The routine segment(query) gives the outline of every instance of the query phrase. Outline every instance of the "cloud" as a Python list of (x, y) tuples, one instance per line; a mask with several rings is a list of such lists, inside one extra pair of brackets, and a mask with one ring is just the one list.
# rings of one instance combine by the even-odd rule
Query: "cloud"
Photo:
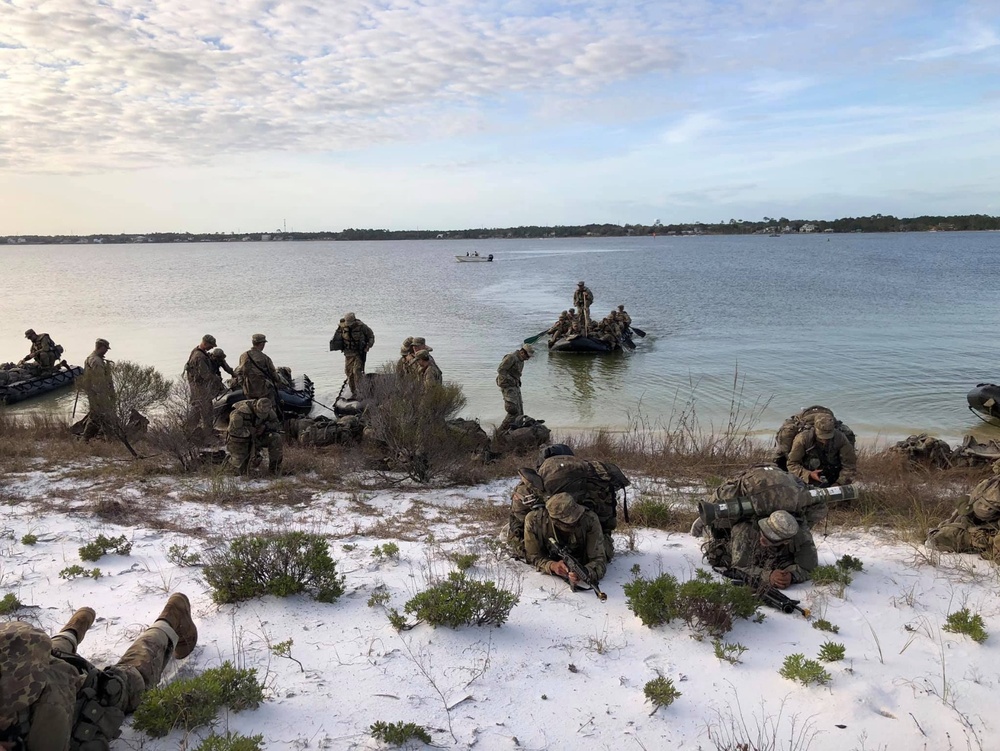
[(662, 142), (670, 144), (682, 144), (697, 140), (708, 133), (719, 128), (723, 125), (722, 121), (711, 113), (699, 112), (686, 116), (676, 124), (666, 130), (662, 135)]
[(924, 52), (900, 57), (899, 59), (905, 61), (928, 61), (976, 54), (1000, 46), (1000, 35), (992, 28), (976, 24), (971, 24), (962, 33), (955, 35), (961, 38), (953, 44), (928, 50)]

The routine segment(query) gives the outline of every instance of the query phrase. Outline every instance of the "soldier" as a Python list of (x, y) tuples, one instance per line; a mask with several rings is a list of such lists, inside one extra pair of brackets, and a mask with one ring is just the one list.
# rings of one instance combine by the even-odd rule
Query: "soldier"
[(568, 311), (564, 310), (560, 314), (555, 324), (546, 332), (549, 336), (549, 347), (551, 348), (556, 341), (568, 334), (571, 328), (571, 323)]
[(413, 347), (413, 337), (406, 337), (400, 347), (400, 357), (396, 365), (396, 372), (398, 376), (404, 376), (408, 374), (412, 361), (412, 357), (414, 352)]
[(617, 306), (617, 308), (619, 317), (623, 325), (626, 330), (631, 327), (632, 320), (629, 314), (625, 310), (625, 306), (621, 304)]
[(833, 416), (825, 414), (817, 414), (812, 428), (800, 432), (793, 441), (787, 460), (788, 471), (808, 484), (821, 487), (829, 487), (836, 484), (843, 485), (851, 484), (857, 472), (857, 456), (853, 446), (843, 432), (837, 429)]
[(524, 414), (523, 404), (521, 394), (521, 378), (524, 362), (532, 356), (534, 352), (533, 346), (525, 343), (521, 348), (504, 356), (498, 367), (496, 382), (502, 393), (506, 416), (498, 428), (498, 432), (503, 432), (509, 429), (517, 417)]
[(226, 353), (220, 348), (217, 347), (209, 353), (210, 357), (210, 364), (213, 373), (213, 377), (211, 389), (213, 399), (228, 390), (220, 372), (225, 371), (230, 377), (234, 376), (234, 371), (229, 365), (226, 359)]
[(930, 530), (925, 544), (929, 548), (940, 551), (958, 553), (979, 553), (984, 559), (1000, 560), (1000, 485), (1000, 477), (995, 475), (980, 482), (944, 523)]
[(819, 563), (814, 541), (807, 524), (800, 524), (789, 511), (779, 510), (758, 519), (745, 519), (737, 522), (722, 535), (719, 530), (708, 530), (713, 537), (702, 546), (706, 559), (714, 568), (734, 568), (762, 583), (780, 589), (809, 580), (811, 573)]
[(32, 329), (28, 329), (24, 335), (31, 343), (30, 353), (18, 362), (19, 367), (30, 360), (34, 360), (40, 370), (44, 372), (56, 368), (57, 362), (68, 369), (68, 365), (64, 360), (59, 362), (63, 348), (55, 344), (47, 333), (38, 334)]
[(536, 567), (538, 571), (560, 577), (575, 585), (580, 584), (578, 578), (569, 571), (565, 563), (557, 558), (549, 542), (550, 537), (567, 548), (588, 573), (593, 581), (598, 581), (603, 577), (614, 550), (611, 538), (603, 534), (600, 522), (595, 513), (576, 502), (569, 493), (558, 493), (548, 498), (543, 508), (534, 509), (526, 515), (524, 533), (524, 546), (527, 563)]
[(586, 286), (584, 281), (579, 281), (573, 296), (573, 302), (577, 312), (577, 316), (581, 326), (581, 331), (585, 336), (589, 334), (591, 325), (590, 316), (590, 306), (593, 302), (593, 294)]
[(443, 385), (443, 375), (435, 360), (430, 354), (433, 349), (428, 347), (415, 353), (414, 358), (413, 371), (414, 375), (420, 379), (424, 385)]
[(273, 408), (273, 402), (267, 398), (262, 398), (252, 401), (240, 401), (230, 415), (227, 436), (228, 465), (237, 470), (239, 474), (247, 474), (252, 460), (260, 449), (268, 449), (269, 471), (274, 474), (279, 474), (283, 456), (283, 445), (281, 433), (281, 423)]
[(189, 385), (191, 411), (189, 428), (193, 429), (200, 424), (203, 439), (212, 435), (214, 418), (212, 403), (217, 375), (217, 368), (213, 367), (212, 359), (209, 353), (216, 345), (215, 336), (206, 333), (199, 344), (191, 352), (183, 370)]
[(339, 333), (345, 358), (345, 371), (351, 392), (356, 397), (360, 396), (359, 389), (364, 380), (365, 366), (367, 354), (375, 343), (375, 336), (371, 328), (358, 319), (353, 312), (347, 312), (341, 322), (339, 328)]
[(235, 376), (240, 380), (245, 399), (268, 398), (278, 404), (277, 384), (278, 374), (271, 358), (263, 352), (264, 347), (267, 342), (265, 334), (253, 334), (252, 339), (252, 348), (241, 355), (238, 365), (234, 372)]
[(110, 344), (106, 339), (98, 338), (95, 343), (95, 350), (85, 360), (84, 371), (80, 378), (80, 385), (88, 397), (88, 410), (87, 423), (82, 436), (87, 441), (115, 424), (116, 397), (112, 374), (113, 363), (104, 357), (110, 349)]
[(62, 751), (66, 749), (107, 749), (109, 743), (119, 736), (125, 716), (135, 711), (145, 692), (158, 684), (165, 667), (172, 658), (182, 659), (190, 655), (197, 643), (197, 629), (191, 617), (190, 604), (184, 593), (172, 594), (159, 616), (135, 641), (116, 664), (100, 670), (77, 654), (77, 648), (96, 618), (95, 611), (88, 607), (77, 610), (58, 635), (50, 637), (27, 622), (11, 621), (0, 625), (0, 748), (7, 750), (20, 749), (27, 751)]

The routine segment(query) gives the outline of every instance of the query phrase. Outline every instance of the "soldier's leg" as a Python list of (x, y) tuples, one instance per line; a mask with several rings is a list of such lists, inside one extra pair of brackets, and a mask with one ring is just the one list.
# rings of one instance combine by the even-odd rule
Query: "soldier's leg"
[(516, 387), (504, 387), (502, 392), (506, 416), (499, 427), (498, 431), (505, 431), (511, 427), (516, 417), (520, 416), (523, 412), (521, 401), (520, 390)]
[(359, 395), (357, 389), (357, 383), (356, 372), (353, 363), (354, 355), (348, 352), (345, 352), (345, 373), (351, 393), (356, 399)]
[(52, 649), (71, 654), (76, 654), (78, 645), (82, 642), (87, 632), (94, 622), (96, 614), (92, 608), (86, 607), (77, 610), (58, 634), (52, 637)]
[(266, 445), (268, 452), (269, 465), (268, 466), (270, 472), (274, 474), (280, 474), (281, 466), (283, 459), (283, 444), (282, 435), (275, 433), (270, 433), (266, 440)]
[(227, 466), (234, 470), (240, 474), (246, 474), (248, 470), (252, 452), (252, 442), (248, 440), (236, 439), (231, 438), (227, 442)]

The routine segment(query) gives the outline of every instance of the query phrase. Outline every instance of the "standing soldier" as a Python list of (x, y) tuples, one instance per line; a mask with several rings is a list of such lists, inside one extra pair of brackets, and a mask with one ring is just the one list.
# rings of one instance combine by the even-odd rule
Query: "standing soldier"
[(95, 620), (96, 612), (88, 607), (77, 610), (58, 635), (51, 637), (25, 621), (11, 621), (0, 625), (0, 750), (61, 751), (67, 749), (108, 749), (111, 742), (120, 735), (125, 716), (135, 711), (146, 692), (158, 684), (165, 667), (172, 658), (183, 659), (192, 652), (197, 642), (197, 629), (191, 617), (189, 600), (184, 594), (176, 593), (170, 596), (158, 618), (138, 637), (117, 663), (100, 670), (77, 654), (77, 647)]
[(270, 398), (276, 404), (278, 403), (277, 384), (278, 375), (275, 367), (270, 357), (263, 352), (264, 347), (267, 342), (265, 334), (253, 334), (252, 339), (252, 348), (241, 355), (239, 363), (234, 373), (241, 383), (245, 399), (251, 399)]
[(256, 456), (258, 450), (264, 448), (268, 449), (269, 471), (279, 475), (283, 456), (283, 445), (281, 435), (281, 423), (273, 409), (273, 402), (267, 398), (261, 398), (253, 401), (240, 401), (230, 415), (227, 437), (228, 464), (242, 474), (248, 473), (251, 460)]
[(573, 302), (576, 308), (578, 319), (582, 328), (581, 333), (585, 336), (589, 335), (591, 323), (590, 318), (590, 306), (593, 302), (593, 294), (586, 286), (584, 281), (579, 281), (573, 296)]
[(216, 370), (213, 366), (210, 352), (216, 345), (216, 338), (210, 334), (205, 334), (198, 346), (193, 349), (183, 371), (189, 384), (191, 411), (189, 428), (193, 429), (200, 423), (203, 438), (211, 437), (213, 430), (213, 414), (212, 401), (214, 394)]
[(521, 392), (521, 377), (523, 370), (524, 362), (533, 355), (535, 349), (529, 344), (524, 344), (521, 348), (504, 356), (497, 370), (498, 374), (496, 382), (502, 393), (506, 416), (498, 428), (498, 432), (503, 432), (509, 429), (516, 418), (524, 414)]
[(413, 347), (413, 337), (407, 337), (403, 342), (400, 348), (400, 357), (396, 364), (396, 372), (398, 376), (403, 376), (408, 375), (414, 352)]
[[(47, 333), (38, 334), (32, 329), (28, 329), (24, 335), (31, 343), (30, 353), (19, 361), (17, 365), (22, 365), (33, 359), (39, 368), (44, 372), (55, 368), (63, 350), (61, 346), (56, 345)], [(70, 367), (63, 361), (59, 365)]]
[(80, 384), (88, 398), (88, 411), (87, 424), (83, 434), (84, 441), (88, 441), (102, 431), (111, 428), (115, 422), (116, 397), (112, 374), (112, 362), (104, 357), (110, 349), (109, 341), (99, 337), (95, 343), (95, 349), (86, 359), (83, 373), (80, 379)]
[(430, 353), (433, 349), (428, 347), (420, 350), (414, 355), (413, 368), (413, 375), (426, 386), (443, 384), (443, 373)]
[(375, 343), (375, 336), (371, 328), (358, 319), (353, 312), (348, 312), (341, 321), (338, 331), (342, 351), (345, 357), (345, 372), (352, 395), (358, 397), (360, 387), (364, 380), (365, 364), (367, 354)]
[(232, 377), (234, 375), (234, 371), (229, 365), (226, 359), (226, 353), (220, 348), (217, 347), (210, 352), (210, 364), (213, 372), (212, 393), (213, 398), (225, 393), (227, 389), (221, 375), (222, 370), (226, 372)]

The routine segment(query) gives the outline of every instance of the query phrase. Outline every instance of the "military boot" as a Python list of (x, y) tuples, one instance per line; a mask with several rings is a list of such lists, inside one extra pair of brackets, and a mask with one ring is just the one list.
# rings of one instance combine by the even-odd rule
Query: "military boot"
[(179, 593), (171, 595), (157, 620), (164, 621), (172, 628), (177, 635), (178, 639), (174, 649), (174, 656), (179, 659), (187, 657), (193, 650), (197, 642), (197, 629), (192, 619), (189, 600), (186, 595)]
[(77, 610), (61, 630), (61, 632), (71, 632), (75, 637), (78, 644), (83, 641), (86, 634), (95, 621), (96, 615), (95, 611), (89, 607), (85, 607)]
[(268, 467), (270, 474), (277, 476), (279, 476), (282, 474), (281, 469), (281, 461), (270, 461)]

